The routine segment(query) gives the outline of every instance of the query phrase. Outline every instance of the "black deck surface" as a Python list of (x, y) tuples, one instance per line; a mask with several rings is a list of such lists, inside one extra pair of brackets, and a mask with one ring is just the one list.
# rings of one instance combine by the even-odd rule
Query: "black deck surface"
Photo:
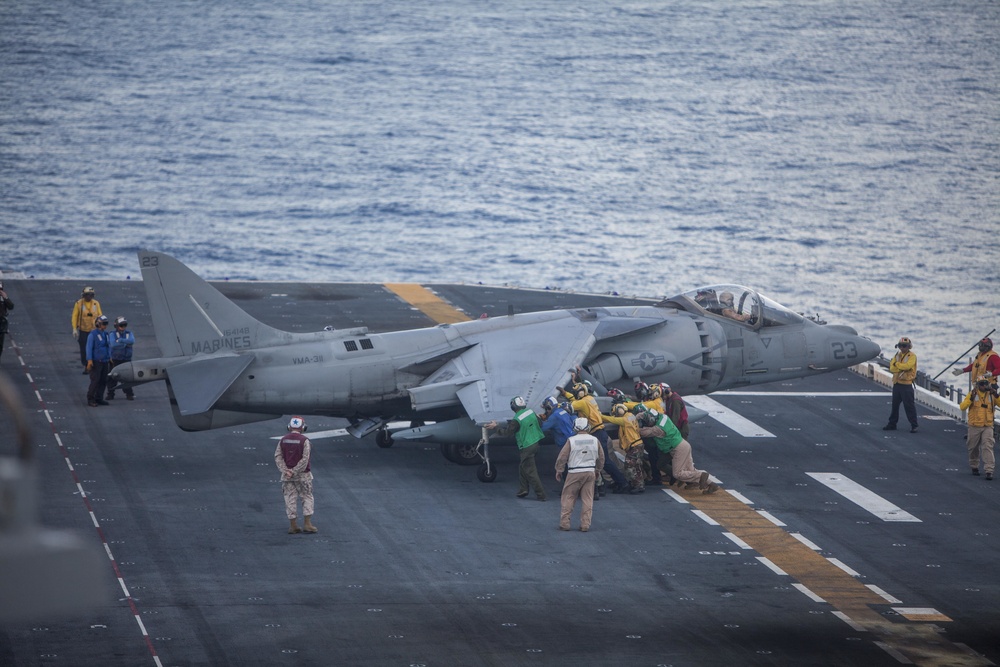
[[(694, 495), (690, 506), (659, 489), (637, 496), (609, 495), (596, 504), (592, 532), (558, 532), (558, 487), (552, 476), (555, 447), (543, 448), (538, 460), (550, 494), (548, 503), (515, 499), (517, 458), (513, 449), (493, 448), (500, 476), (492, 485), (478, 482), (473, 468), (448, 463), (432, 445), (404, 443), (380, 450), (372, 438), (324, 437), (323, 431), (344, 427), (339, 420), (312, 418), (317, 535), (288, 535), (273, 453), (283, 420), (201, 433), (184, 433), (174, 426), (163, 383), (139, 386), (136, 401), (89, 409), (68, 317), (81, 286), (74, 281), (6, 281), (16, 306), (0, 369), (15, 383), (34, 429), (42, 525), (77, 530), (106, 558), (108, 601), (85, 616), (24, 620), (0, 628), (0, 665), (668, 665), (805, 665), (992, 664), (1000, 661), (1000, 485), (968, 474), (962, 426), (950, 419), (923, 419), (919, 434), (882, 432), (890, 393), (848, 371), (760, 388), (772, 395), (714, 395), (714, 399), (775, 434), (774, 438), (746, 438), (709, 417), (692, 427), (695, 463), (785, 525), (780, 531), (798, 534), (899, 602), (864, 605), (891, 625), (887, 632), (852, 626), (836, 614), (837, 604), (813, 600), (758, 559), (756, 549), (742, 549), (691, 509), (718, 510)], [(260, 320), (294, 332), (366, 324), (374, 331), (431, 325), (427, 318), (378, 285), (231, 283), (216, 285)], [(429, 286), (471, 317), (517, 310), (601, 304), (609, 298), (467, 286)], [(136, 358), (157, 356), (142, 283), (138, 281), (94, 284), (106, 315), (126, 314), (137, 337)], [(840, 473), (917, 517), (921, 522), (885, 522), (810, 477), (809, 472)], [(947, 620), (909, 621), (891, 608), (932, 608)], [(877, 396), (800, 396), (797, 392), (875, 392)], [(928, 629), (935, 641), (913, 640), (907, 635)]]

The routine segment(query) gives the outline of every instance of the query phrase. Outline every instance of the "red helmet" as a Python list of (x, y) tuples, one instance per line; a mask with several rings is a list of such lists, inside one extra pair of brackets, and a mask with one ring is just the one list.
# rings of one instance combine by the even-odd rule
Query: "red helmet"
[(992, 350), (993, 346), (992, 340), (988, 337), (984, 337), (979, 343), (979, 348), (981, 352)]

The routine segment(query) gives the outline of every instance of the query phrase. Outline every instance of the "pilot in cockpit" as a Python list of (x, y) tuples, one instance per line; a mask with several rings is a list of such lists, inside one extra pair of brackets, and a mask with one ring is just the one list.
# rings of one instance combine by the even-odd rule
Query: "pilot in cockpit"
[(704, 289), (698, 291), (695, 296), (695, 302), (704, 309), (714, 312), (719, 312), (719, 306), (717, 296), (714, 289)]
[(742, 314), (737, 311), (734, 306), (734, 295), (730, 292), (722, 292), (719, 299), (722, 305), (721, 315), (737, 321), (744, 322), (750, 320), (752, 316), (749, 314)]

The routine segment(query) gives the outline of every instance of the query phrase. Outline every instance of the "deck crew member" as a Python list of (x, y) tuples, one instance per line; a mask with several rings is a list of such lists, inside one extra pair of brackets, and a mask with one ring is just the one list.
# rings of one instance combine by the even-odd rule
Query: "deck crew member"
[(71, 318), (72, 334), (79, 345), (81, 362), (84, 368), (83, 374), (88, 374), (86, 350), (89, 333), (96, 328), (96, 319), (102, 315), (100, 303), (95, 298), (95, 292), (93, 287), (85, 286), (81, 294), (81, 298), (75, 302)]
[(594, 494), (594, 479), (603, 466), (603, 451), (596, 437), (588, 433), (589, 423), (585, 417), (577, 417), (574, 423), (575, 433), (562, 447), (555, 464), (556, 480), (562, 481), (564, 467), (567, 471), (566, 478), (561, 497), (559, 530), (570, 531), (570, 519), (577, 497), (581, 498), (580, 530), (585, 533), (591, 528)]
[[(274, 457), (275, 463), (281, 474), (282, 488), (285, 504), (286, 514), (289, 520), (288, 534), (319, 532), (311, 521), (314, 511), (313, 478), (311, 471), (311, 443), (304, 433), (307, 429), (303, 418), (295, 416), (290, 419), (287, 427), (288, 433), (279, 442), (276, 448)], [(301, 501), (304, 523), (302, 529), (296, 524), (299, 499)]]
[(978, 378), (975, 389), (965, 397), (960, 405), (962, 411), (968, 410), (968, 423), (967, 446), (972, 474), (978, 476), (981, 458), (986, 480), (991, 481), (995, 470), (994, 441), (994, 419), (997, 397), (994, 389), (991, 385), (992, 376), (984, 374)]
[(990, 382), (995, 388), (1000, 377), (1000, 355), (993, 350), (993, 341), (988, 337), (984, 337), (979, 343), (978, 348), (979, 352), (973, 362), (967, 366), (961, 369), (954, 369), (951, 374), (958, 376), (964, 373), (971, 373), (970, 378), (978, 378), (989, 373), (991, 378)]
[(892, 405), (888, 423), (882, 430), (896, 430), (899, 414), (900, 403), (903, 405), (906, 415), (911, 425), (911, 433), (917, 432), (918, 426), (915, 404), (915, 394), (912, 384), (916, 377), (917, 369), (917, 357), (912, 351), (912, 341), (907, 337), (902, 337), (895, 346), (898, 350), (891, 360), (889, 369), (893, 376), (892, 397)]
[(719, 489), (718, 485), (709, 481), (709, 472), (694, 468), (691, 445), (683, 437), (667, 416), (654, 410), (637, 407), (640, 435), (644, 438), (651, 438), (660, 451), (670, 455), (672, 463), (672, 474), (675, 479), (686, 484), (696, 484), (705, 493), (713, 493)]
[(606, 421), (619, 427), (619, 444), (625, 455), (624, 474), (630, 485), (629, 492), (634, 494), (643, 492), (645, 484), (643, 465), (643, 457), (644, 453), (643, 440), (639, 433), (639, 427), (637, 419), (626, 407), (623, 403), (618, 403), (612, 406), (611, 415), (602, 415)]
[(490, 430), (496, 430), (499, 435), (504, 436), (515, 435), (520, 457), (519, 472), (519, 487), (516, 497), (521, 498), (527, 497), (529, 486), (535, 491), (537, 500), (546, 501), (546, 494), (537, 470), (535, 457), (540, 447), (539, 443), (545, 437), (535, 411), (528, 408), (523, 396), (515, 396), (510, 403), (510, 407), (515, 413), (514, 419), (510, 420), (500, 428), (495, 420), (483, 425)]
[(86, 370), (90, 375), (90, 382), (87, 395), (89, 407), (95, 407), (108, 404), (103, 398), (108, 380), (108, 374), (111, 356), (111, 342), (110, 335), (106, 330), (108, 319), (105, 315), (99, 315), (95, 321), (95, 327), (88, 335), (85, 348)]
[[(127, 328), (128, 322), (124, 316), (118, 316), (114, 323), (114, 329), (111, 333), (111, 362), (109, 366), (109, 375), (106, 400), (113, 400), (115, 396), (115, 390), (119, 383), (114, 377), (110, 375), (110, 371), (117, 365), (131, 362), (133, 348), (135, 341), (134, 334)], [(130, 386), (122, 389), (128, 401), (134, 400), (134, 390)]]
[(4, 348), (5, 338), (8, 331), (8, 312), (14, 308), (14, 304), (5, 291), (2, 281), (0, 284), (0, 357)]
[(690, 431), (689, 419), (684, 400), (678, 393), (672, 390), (669, 384), (661, 383), (662, 398), (664, 405), (664, 411), (678, 429), (684, 439), (688, 439)]

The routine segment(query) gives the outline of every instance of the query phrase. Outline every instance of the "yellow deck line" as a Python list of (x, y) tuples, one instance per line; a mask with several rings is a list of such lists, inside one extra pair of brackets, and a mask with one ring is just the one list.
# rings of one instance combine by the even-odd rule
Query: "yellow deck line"
[[(896, 622), (885, 617), (869, 605), (889, 606), (887, 601), (866, 587), (860, 580), (841, 569), (747, 505), (723, 490), (705, 496), (699, 491), (677, 491), (693, 507), (708, 516), (823, 600), (874, 635), (878, 641), (900, 653), (915, 664), (925, 667), (965, 666), (980, 667), (994, 664), (983, 657), (968, 653), (962, 648), (944, 639), (934, 626), (923, 623)], [(943, 615), (936, 616), (911, 614), (902, 616), (908, 620), (941, 621), (951, 620)]]
[(446, 302), (429, 290), (421, 285), (408, 283), (401, 284), (397, 283), (388, 283), (383, 286), (425, 314), (439, 324), (463, 322), (472, 319)]

